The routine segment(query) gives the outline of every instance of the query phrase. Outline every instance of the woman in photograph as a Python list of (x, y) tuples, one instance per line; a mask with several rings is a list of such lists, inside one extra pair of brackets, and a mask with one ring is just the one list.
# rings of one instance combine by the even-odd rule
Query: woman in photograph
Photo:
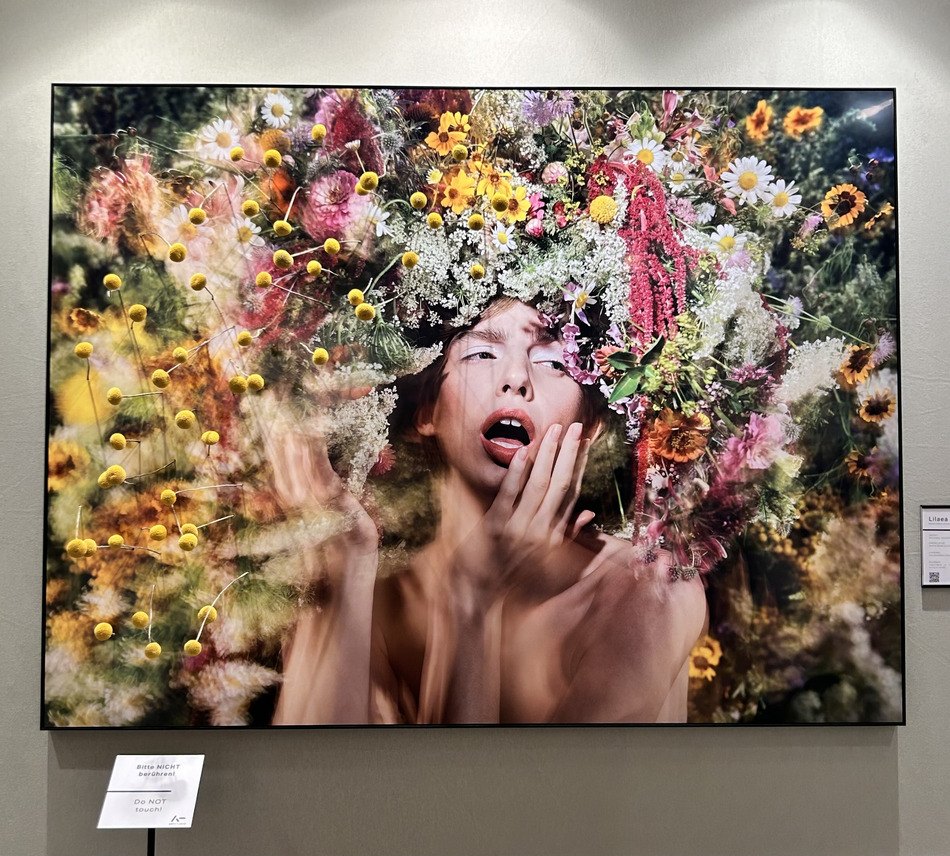
[(317, 505), (344, 514), (344, 532), (302, 557), (315, 581), (324, 574), (324, 595), (303, 607), (285, 654), (283, 683), (274, 720), (276, 724), (364, 723), (673, 722), (685, 720), (689, 653), (704, 630), (706, 608), (703, 584), (698, 577), (675, 579), (664, 551), (647, 551), (589, 528), (592, 512), (574, 513), (590, 447), (603, 429), (603, 395), (596, 388), (579, 384), (563, 370), (563, 345), (535, 308), (510, 298), (494, 301), (472, 327), (455, 332), (439, 362), (430, 367), (413, 414), (411, 431), (420, 443), (434, 447), (439, 462), (438, 489), (440, 515), (434, 538), (394, 574), (379, 575), (377, 526), (331, 468), (322, 439), (287, 438), (273, 447), (276, 487), (287, 509)]

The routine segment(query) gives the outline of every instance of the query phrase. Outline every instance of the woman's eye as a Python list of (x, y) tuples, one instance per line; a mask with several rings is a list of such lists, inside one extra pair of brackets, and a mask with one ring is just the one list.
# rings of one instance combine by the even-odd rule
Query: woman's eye
[(495, 359), (495, 355), (489, 351), (475, 351), (477, 352), (472, 352), (463, 356), (463, 360), (490, 360)]
[(566, 368), (564, 364), (558, 360), (554, 359), (539, 360), (537, 364), (547, 366), (559, 372), (565, 372)]

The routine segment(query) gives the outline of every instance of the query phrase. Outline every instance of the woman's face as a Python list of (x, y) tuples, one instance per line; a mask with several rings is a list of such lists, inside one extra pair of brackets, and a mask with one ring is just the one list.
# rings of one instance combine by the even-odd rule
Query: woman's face
[(434, 437), (448, 466), (458, 472), (476, 491), (496, 492), (514, 455), (524, 446), (535, 450), (552, 424), (566, 425), (583, 419), (584, 401), (581, 387), (562, 369), (562, 343), (544, 326), (536, 310), (518, 301), (491, 317), (485, 318), (452, 342), (446, 355), (441, 388), (431, 413), (417, 419), (417, 430), (425, 436)]

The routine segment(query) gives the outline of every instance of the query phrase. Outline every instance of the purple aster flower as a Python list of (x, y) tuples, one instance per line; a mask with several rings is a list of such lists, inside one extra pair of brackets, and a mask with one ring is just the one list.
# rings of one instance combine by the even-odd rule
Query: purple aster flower
[(572, 113), (574, 93), (569, 90), (549, 90), (544, 92), (534, 91), (529, 91), (525, 93), (521, 111), (524, 119), (531, 123), (543, 126)]

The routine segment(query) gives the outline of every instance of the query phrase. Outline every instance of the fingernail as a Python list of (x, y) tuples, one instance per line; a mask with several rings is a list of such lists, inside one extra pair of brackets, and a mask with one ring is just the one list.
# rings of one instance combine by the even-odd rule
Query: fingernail
[(561, 434), (562, 426), (556, 423), (549, 428), (549, 435), (554, 439), (558, 438)]
[(571, 424), (569, 431), (572, 437), (578, 437), (581, 433), (583, 425), (579, 422), (576, 422)]

